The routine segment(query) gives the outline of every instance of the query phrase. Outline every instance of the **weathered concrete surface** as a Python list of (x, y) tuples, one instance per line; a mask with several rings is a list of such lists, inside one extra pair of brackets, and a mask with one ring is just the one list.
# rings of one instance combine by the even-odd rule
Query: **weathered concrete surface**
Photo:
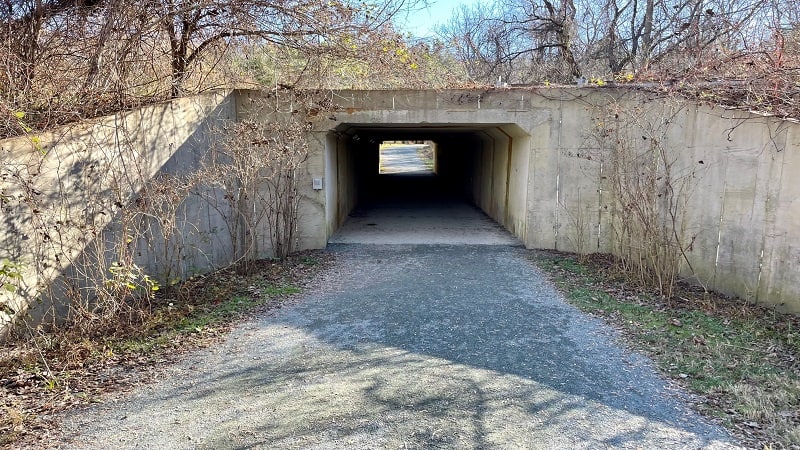
[[(686, 279), (727, 294), (800, 312), (800, 172), (800, 124), (745, 113), (728, 111), (621, 89), (558, 88), (437, 91), (339, 91), (320, 94), (321, 109), (334, 105), (334, 111), (315, 117), (310, 135), (311, 153), (300, 174), (300, 207), (296, 249), (322, 248), (358, 205), (370, 200), (378, 167), (377, 150), (380, 141), (402, 137), (436, 142), (436, 171), (452, 187), (529, 247), (584, 252), (618, 252), (619, 244), (616, 226), (628, 219), (616, 210), (607, 176), (613, 159), (596, 139), (601, 108), (615, 101), (618, 107), (637, 111), (632, 129), (670, 121), (664, 140), (678, 174), (691, 174), (691, 191), (683, 208), (686, 231), (692, 242), (682, 274)], [(3, 208), (0, 257), (26, 264), (23, 284), (11, 301), (20, 310), (37, 298), (47, 281), (69, 269), (90, 243), (97, 244), (93, 258), (114, 258), (114, 251), (94, 234), (107, 225), (112, 231), (121, 205), (158, 171), (174, 173), (192, 169), (209, 146), (215, 121), (254, 118), (256, 101), (269, 93), (238, 91), (178, 100), (100, 119), (96, 122), (37, 136), (39, 144), (18, 139), (0, 142), (4, 175), (3, 194), (7, 198), (32, 195), (15, 185), (15, 174), (33, 178), (37, 207)], [(221, 198), (213, 205), (213, 195), (193, 195), (180, 207), (180, 230), (168, 243), (144, 239), (137, 262), (153, 276), (172, 263), (180, 276), (200, 272), (230, 260), (233, 254)], [(270, 256), (267, 225), (255, 231), (263, 256)], [(82, 279), (106, 277), (108, 273), (81, 273)], [(27, 241), (38, 226), (41, 242)], [(323, 180), (323, 190), (313, 190), (312, 180)], [(291, 112), (291, 94), (286, 94), (287, 108)], [(644, 147), (649, 141), (633, 136)], [(163, 262), (170, 253), (178, 257)]]
[(629, 125), (631, 141), (638, 151), (646, 151), (652, 141), (644, 138), (648, 127), (662, 127), (666, 130), (658, 145), (666, 145), (673, 173), (688, 190), (681, 200), (679, 223), (688, 250), (681, 274), (688, 281), (743, 299), (776, 305), (779, 309), (800, 312), (800, 210), (798, 206), (800, 165), (800, 125), (792, 122), (706, 106), (623, 89), (561, 88), (467, 91), (339, 91), (330, 97), (340, 111), (316, 125), (319, 133), (334, 129), (337, 146), (318, 150), (329, 155), (333, 151), (347, 164), (325, 169), (339, 180), (352, 180), (347, 189), (331, 192), (326, 200), (337, 202), (336, 216), (327, 218), (329, 236), (346, 218), (359, 199), (359, 170), (352, 160), (369, 156), (363, 139), (354, 145), (355, 137), (392, 135), (423, 136), (439, 143), (438, 173), (457, 163), (472, 202), (530, 247), (582, 252), (619, 252), (619, 225), (628, 219), (618, 212), (608, 176), (614, 156), (598, 140), (598, 133), (615, 129), (602, 121), (606, 106), (635, 112)]
[(337, 261), (303, 300), (238, 327), (223, 345), (192, 355), (179, 366), (166, 371), (156, 385), (143, 387), (122, 399), (74, 413), (61, 421), (67, 437), (60, 448), (173, 448), (177, 449), (268, 448), (362, 449), (437, 448), (479, 449), (496, 448), (604, 448), (713, 449), (734, 448), (729, 436), (688, 409), (684, 395), (659, 378), (646, 358), (619, 347), (614, 330), (566, 305), (526, 259), (525, 249), (499, 246), (382, 246), (332, 245)]
[[(113, 259), (118, 252), (111, 237), (117, 227), (120, 211), (148, 181), (161, 171), (179, 171), (195, 166), (208, 147), (207, 136), (212, 122), (235, 118), (235, 106), (230, 92), (221, 92), (152, 105), (135, 110), (93, 120), (34, 136), (0, 141), (0, 169), (3, 200), (0, 210), (0, 257), (22, 264), (23, 271), (15, 293), (0, 288), (0, 297), (20, 316), (32, 305), (36, 305), (35, 315), (41, 315), (53, 306), (48, 300), (39, 305), (35, 301), (66, 271), (75, 271), (70, 288), (79, 290), (84, 280), (97, 276), (102, 280), (110, 274), (101, 272), (106, 264), (92, 264), (91, 260)], [(226, 244), (212, 237), (203, 242), (182, 243), (194, 249), (176, 264), (190, 265), (201, 271), (213, 266), (227, 250)], [(194, 205), (183, 209), (182, 234), (188, 238), (196, 229), (210, 230), (223, 224), (207, 207)], [(154, 271), (157, 263), (154, 255), (163, 254), (163, 246), (151, 241), (143, 250), (140, 264)], [(12, 316), (0, 309), (0, 335)]]

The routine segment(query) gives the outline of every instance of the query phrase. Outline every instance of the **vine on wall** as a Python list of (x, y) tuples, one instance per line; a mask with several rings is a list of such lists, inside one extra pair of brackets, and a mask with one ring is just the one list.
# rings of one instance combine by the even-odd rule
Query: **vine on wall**
[[(54, 300), (52, 306), (37, 311), (56, 327), (67, 317), (70, 328), (88, 335), (109, 327), (121, 329), (140, 323), (149, 314), (155, 294), (164, 287), (171, 287), (187, 276), (182, 264), (189, 252), (202, 252), (189, 241), (202, 238), (197, 226), (178, 217), (190, 197), (208, 202), (209, 207), (217, 209), (228, 224), (229, 246), (235, 250), (228, 263), (249, 271), (256, 259), (271, 256), (286, 258), (296, 246), (299, 204), (298, 176), (308, 157), (308, 141), (306, 135), (310, 128), (302, 101), (293, 98), (294, 107), (287, 112), (261, 101), (254, 104), (254, 119), (222, 122), (206, 131), (210, 142), (205, 157), (196, 169), (179, 175), (161, 173), (151, 178), (148, 159), (136, 135), (118, 124), (109, 130), (94, 130), (82, 140), (83, 150), (30, 151), (24, 162), (4, 151), (0, 160), (0, 201), (7, 232), (3, 234), (0, 309), (0, 331), (40, 299)], [(98, 134), (112, 133), (113, 139)]]
[(670, 298), (682, 272), (695, 273), (688, 255), (698, 232), (692, 229), (688, 216), (689, 202), (697, 183), (706, 170), (702, 163), (687, 166), (670, 147), (669, 135), (676, 118), (684, 106), (680, 103), (667, 100), (657, 106), (623, 104), (616, 100), (596, 108), (595, 123), (589, 134), (595, 141), (605, 168), (605, 180), (612, 194), (614, 215), (613, 228), (614, 253), (619, 257), (624, 270), (632, 274), (643, 284), (654, 287), (663, 297)]

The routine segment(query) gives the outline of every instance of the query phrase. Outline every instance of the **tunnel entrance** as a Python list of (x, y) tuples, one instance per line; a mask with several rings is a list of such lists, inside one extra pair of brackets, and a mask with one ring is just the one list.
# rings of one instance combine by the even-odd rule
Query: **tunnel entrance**
[(336, 217), (330, 224), (330, 243), (413, 244), (470, 244), (521, 245), (526, 195), (530, 136), (514, 124), (343, 124), (328, 134), (326, 146), (326, 177), (329, 181), (326, 188), (330, 217)]

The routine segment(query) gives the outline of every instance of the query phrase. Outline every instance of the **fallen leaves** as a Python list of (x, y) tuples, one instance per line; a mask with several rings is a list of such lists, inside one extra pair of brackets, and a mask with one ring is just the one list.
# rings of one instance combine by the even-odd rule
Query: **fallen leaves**
[(639, 285), (622, 271), (612, 257), (607, 255), (573, 255), (547, 251), (532, 252), (531, 259), (548, 272), (567, 298), (586, 311), (602, 317), (625, 335), (632, 346), (648, 354), (675, 380), (699, 396), (698, 409), (721, 422), (747, 445), (756, 448), (777, 448), (800, 449), (800, 343), (796, 333), (800, 327), (800, 316), (779, 313), (773, 309), (729, 298), (688, 285), (679, 285), (674, 298), (663, 298), (653, 291)]
[[(98, 402), (112, 394), (122, 394), (141, 384), (155, 379), (166, 365), (179, 360), (189, 351), (211, 345), (221, 339), (235, 322), (257, 311), (280, 307), (280, 301), (266, 301), (300, 292), (298, 288), (285, 286), (304, 286), (311, 282), (315, 273), (331, 258), (322, 252), (303, 252), (281, 262), (270, 260), (259, 261), (253, 274), (242, 275), (231, 269), (193, 278), (171, 292), (183, 298), (161, 297), (138, 327), (121, 329), (91, 336), (77, 335), (68, 327), (37, 335), (37, 339), (22, 339), (0, 346), (0, 448), (15, 447), (23, 444), (33, 447), (44, 446), (58, 428), (52, 418), (55, 414), (79, 406)], [(233, 297), (244, 295), (260, 301), (230, 302)], [(180, 324), (189, 319), (204, 322), (180, 329)], [(216, 308), (233, 308), (219, 313)]]

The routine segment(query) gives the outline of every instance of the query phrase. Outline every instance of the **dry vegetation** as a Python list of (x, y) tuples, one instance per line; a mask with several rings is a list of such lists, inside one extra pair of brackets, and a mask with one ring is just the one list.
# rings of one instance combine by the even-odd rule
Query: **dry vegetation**
[(423, 43), (410, 43), (392, 26), (392, 16), (415, 5), (417, 0), (385, 0), (377, 3), (317, 0), (203, 0), (189, 2), (178, 0), (136, 2), (97, 0), (9, 0), (0, 7), (0, 137), (31, 133), (77, 120), (215, 88), (230, 86), (328, 88), (342, 87), (443, 86), (457, 77), (439, 57), (440, 49)]
[[(696, 100), (788, 118), (800, 118), (800, 6), (789, 0), (676, 1), (672, 0), (518, 0), (462, 9), (442, 28), (438, 40), (419, 43), (406, 38), (391, 23), (393, 15), (417, 2), (400, 0), (356, 4), (341, 0), (201, 0), (197, 1), (9, 0), (0, 4), (0, 137), (26, 135), (34, 142), (39, 131), (70, 122), (219, 87), (244, 86), (281, 90), (351, 88), (439, 88), (507, 83), (538, 84), (584, 82), (599, 87), (612, 84), (677, 93)], [(24, 338), (6, 343), (0, 358), (0, 386), (4, 410), (0, 412), (0, 443), (7, 445), (48, 429), (40, 415), (94, 400), (110, 388), (131, 386), (128, 369), (166, 360), (169, 353), (210, 342), (240, 312), (292, 292), (320, 256), (292, 255), (285, 266), (257, 260), (256, 240), (235, 242), (232, 269), (186, 281), (172, 263), (181, 257), (175, 238), (177, 208), (200, 183), (218, 190), (231, 204), (218, 206), (229, 217), (232, 240), (268, 220), (278, 256), (289, 256), (297, 218), (294, 173), (304, 160), (303, 121), (262, 128), (250, 123), (232, 124), (218, 131), (214, 149), (225, 165), (206, 165), (194, 175), (133, 181), (139, 199), (121, 217), (118, 247), (109, 248), (92, 234), (104, 231), (87, 222), (84, 235), (93, 250), (81, 256), (72, 286), (71, 321), (51, 329), (24, 329)], [(799, 447), (798, 320), (769, 310), (700, 293), (675, 284), (682, 246), (653, 226), (654, 217), (642, 215), (623, 232), (630, 236), (650, 232), (648, 247), (626, 252), (622, 263), (662, 295), (635, 286), (603, 260), (594, 259), (595, 276), (584, 266), (543, 257), (577, 303), (630, 329), (667, 372), (708, 397), (703, 408), (735, 427), (748, 442), (787, 448)], [(1, 159), (0, 207), (5, 215), (28, 211), (37, 231), (28, 244), (46, 249), (61, 245), (58, 236), (47, 233), (57, 225), (58, 214), (44, 215), (35, 189), (35, 172)], [(670, 162), (664, 159), (647, 180), (617, 177), (615, 189), (635, 206), (636, 196), (647, 197)], [(163, 242), (156, 280), (134, 263), (132, 241)], [(12, 291), (24, 272), (10, 250), (0, 254), (0, 289)], [(126, 197), (104, 200), (88, 189), (85, 208), (99, 211), (119, 209)], [(98, 178), (125, 180), (126, 176), (100, 167), (81, 175), (91, 188)], [(257, 199), (262, 209), (244, 215), (241, 201)], [(636, 155), (620, 153), (622, 165), (637, 164)], [(26, 195), (12, 199), (3, 194), (12, 185)], [(681, 197), (669, 210), (679, 212)]]
[(665, 297), (625, 271), (619, 261), (604, 255), (593, 255), (587, 258), (553, 252), (534, 252), (530, 258), (548, 273), (569, 300), (583, 310), (602, 317), (625, 334), (633, 347), (652, 357), (664, 374), (702, 397), (696, 408), (706, 415), (715, 418), (750, 447), (761, 449), (800, 449), (800, 318), (794, 315), (782, 314), (771, 308), (725, 297), (683, 284), (676, 285), (673, 297)]
[(467, 76), (476, 83), (543, 84), (626, 84), (640, 88), (682, 93), (692, 98), (737, 108), (749, 109), (784, 117), (800, 118), (800, 6), (792, 0), (602, 0), (512, 0), (478, 3), (460, 8), (440, 29), (440, 38), (451, 45), (451, 51), (464, 67)]
[(387, 0), (359, 3), (313, 0), (203, 0), (199, 1), (11, 0), (0, 6), (0, 137), (33, 133), (61, 124), (213, 88), (235, 86), (321, 88), (433, 88), (483, 86), (500, 83), (523, 84), (633, 83), (640, 87), (678, 91), (696, 99), (788, 117), (798, 117), (800, 71), (800, 7), (791, 0), (604, 0), (517, 0), (463, 7), (442, 25), (437, 38), (422, 42), (403, 35), (392, 23), (394, 17), (406, 10), (424, 6), (419, 0)]
[(188, 351), (213, 344), (223, 337), (232, 323), (256, 311), (261, 312), (280, 307), (287, 300), (304, 289), (317, 271), (328, 263), (329, 254), (316, 252), (306, 252), (293, 255), (282, 262), (271, 260), (252, 261), (243, 274), (240, 266), (201, 276), (194, 277), (161, 292), (143, 309), (134, 309), (139, 320), (98, 325), (89, 333), (68, 323), (56, 328), (38, 328), (0, 345), (0, 448), (23, 446), (41, 447), (56, 430), (48, 417), (57, 412), (99, 401), (109, 394), (126, 391), (139, 384), (152, 380), (160, 367), (175, 361)]

